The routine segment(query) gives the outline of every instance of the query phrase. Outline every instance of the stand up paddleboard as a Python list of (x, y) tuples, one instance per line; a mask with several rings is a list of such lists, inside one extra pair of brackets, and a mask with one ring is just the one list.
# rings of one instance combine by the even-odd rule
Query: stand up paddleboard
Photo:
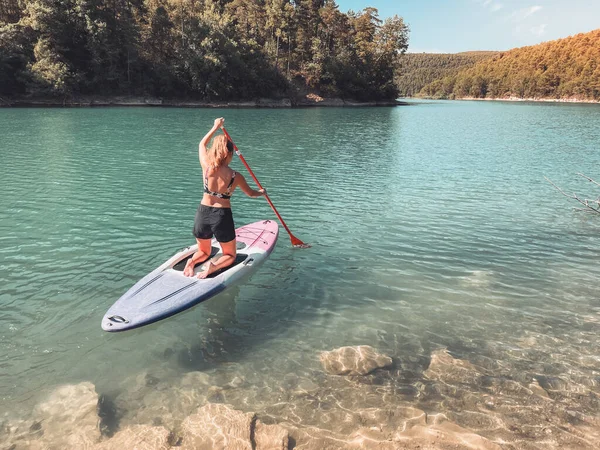
[[(102, 319), (102, 329), (109, 332), (125, 331), (150, 324), (174, 315), (213, 297), (244, 277), (254, 272), (258, 267), (271, 253), (277, 241), (279, 229), (276, 222), (267, 220), (246, 225), (236, 229), (237, 256), (233, 265), (218, 271), (201, 280), (195, 276), (187, 277), (182, 274), (187, 261), (197, 250), (197, 245), (186, 248), (172, 257), (159, 267), (144, 277), (115, 302)], [(220, 249), (219, 244), (213, 239), (211, 259), (219, 255)], [(203, 264), (195, 267), (195, 274), (201, 271)]]

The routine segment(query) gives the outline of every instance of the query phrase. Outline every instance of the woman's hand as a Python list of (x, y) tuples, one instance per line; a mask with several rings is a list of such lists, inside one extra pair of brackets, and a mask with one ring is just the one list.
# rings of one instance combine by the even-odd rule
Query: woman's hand
[(206, 148), (210, 140), (215, 133), (219, 128), (223, 127), (224, 121), (223, 117), (215, 119), (213, 127), (201, 140), (199, 146), (199, 157), (201, 166), (203, 167), (205, 166), (204, 162), (205, 158)]
[(267, 194), (267, 193), (266, 189), (262, 188), (264, 189), (259, 189), (258, 191), (260, 194), (260, 196), (266, 196)]

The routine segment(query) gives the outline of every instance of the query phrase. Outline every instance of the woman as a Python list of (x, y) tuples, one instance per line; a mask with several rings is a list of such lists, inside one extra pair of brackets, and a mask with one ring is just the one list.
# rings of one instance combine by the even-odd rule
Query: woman
[(196, 213), (194, 227), (194, 235), (198, 244), (198, 250), (187, 262), (183, 274), (188, 277), (194, 275), (194, 267), (210, 258), (211, 250), (211, 240), (214, 235), (221, 247), (223, 255), (215, 261), (209, 261), (206, 268), (198, 274), (198, 278), (203, 279), (219, 269), (230, 266), (236, 259), (236, 239), (235, 228), (231, 208), (230, 198), (237, 187), (250, 197), (259, 197), (265, 195), (265, 189), (255, 190), (250, 187), (242, 175), (232, 170), (229, 166), (233, 157), (233, 144), (223, 135), (216, 136), (210, 148), (207, 145), (217, 130), (223, 127), (224, 118), (217, 118), (212, 128), (202, 139), (199, 146), (199, 158), (203, 173), (204, 185), (204, 194), (200, 205)]

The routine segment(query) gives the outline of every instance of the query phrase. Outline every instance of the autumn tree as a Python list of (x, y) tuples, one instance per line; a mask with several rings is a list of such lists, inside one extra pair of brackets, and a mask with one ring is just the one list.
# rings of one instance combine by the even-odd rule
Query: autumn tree
[(422, 93), (428, 96), (448, 98), (470, 97), (483, 98), (502, 98), (507, 97), (530, 98), (548, 98), (553, 99), (570, 98), (600, 101), (600, 29), (591, 32), (497, 54), (457, 73), (450, 75), (452, 80), (441, 81), (439, 79), (424, 87)]

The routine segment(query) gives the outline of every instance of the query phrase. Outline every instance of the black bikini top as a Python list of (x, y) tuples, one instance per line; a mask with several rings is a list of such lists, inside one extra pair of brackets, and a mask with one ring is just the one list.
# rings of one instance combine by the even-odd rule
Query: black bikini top
[(213, 192), (208, 187), (208, 167), (205, 173), (206, 173), (204, 181), (204, 193), (208, 193), (206, 194), (223, 199), (230, 199), (232, 194), (230, 191), (233, 185), (235, 178), (237, 172), (233, 171), (232, 177), (228, 185), (225, 193)]

